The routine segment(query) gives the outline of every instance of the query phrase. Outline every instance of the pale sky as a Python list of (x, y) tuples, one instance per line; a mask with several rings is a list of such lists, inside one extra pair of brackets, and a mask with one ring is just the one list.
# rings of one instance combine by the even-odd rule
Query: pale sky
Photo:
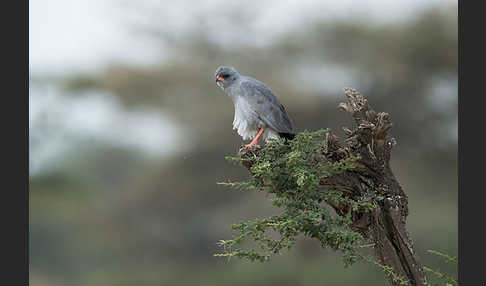
[[(144, 65), (154, 63), (158, 59), (163, 59), (158, 47), (147, 39), (139, 37), (126, 27), (132, 22), (145, 20), (131, 16), (134, 5), (151, 4), (161, 11), (172, 11), (166, 22), (176, 29), (182, 29), (187, 22), (191, 11), (212, 11), (212, 16), (217, 17), (218, 13), (224, 13), (224, 9), (218, 9), (231, 2), (219, 0), (191, 1), (183, 0), (176, 1), (144, 0), (135, 2), (119, 0), (29, 0), (29, 65), (31, 73), (48, 72), (93, 71), (111, 61), (120, 61)], [(347, 0), (305, 0), (287, 1), (246, 1), (260, 16), (252, 25), (258, 25), (264, 35), (269, 33), (276, 34), (290, 25), (314, 18), (331, 18), (335, 17), (348, 18), (359, 16), (374, 18), (379, 21), (387, 21), (400, 20), (412, 16), (432, 4), (448, 5), (458, 3), (454, 0), (363, 0), (359, 1)]]

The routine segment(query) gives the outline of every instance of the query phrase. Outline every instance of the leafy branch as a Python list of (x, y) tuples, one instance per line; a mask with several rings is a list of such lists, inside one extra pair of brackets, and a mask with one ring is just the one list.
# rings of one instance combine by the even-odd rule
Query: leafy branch
[[(439, 270), (435, 270), (428, 267), (424, 266), (424, 270), (432, 276), (436, 278), (440, 281), (444, 282), (446, 286), (449, 286), (458, 285), (458, 280), (450, 275), (443, 273)], [(453, 257), (435, 250), (427, 250), (428, 253), (433, 254), (441, 258), (447, 263), (453, 263), (457, 265), (458, 261), (457, 257)]]
[[(350, 265), (357, 260), (356, 248), (364, 242), (362, 235), (350, 229), (351, 219), (351, 213), (341, 214), (334, 214), (327, 208), (323, 207), (323, 203), (329, 202), (340, 205), (346, 205), (349, 209), (373, 211), (374, 205), (368, 201), (358, 202), (348, 199), (342, 191), (322, 188), (329, 177), (351, 170), (355, 167), (354, 162), (359, 158), (353, 157), (326, 164), (319, 164), (316, 160), (325, 145), (325, 136), (328, 130), (320, 130), (313, 132), (304, 131), (298, 134), (295, 139), (288, 143), (283, 140), (275, 140), (267, 143), (264, 149), (259, 150), (258, 156), (232, 157), (227, 158), (230, 162), (250, 163), (253, 176), (246, 182), (223, 182), (218, 184), (229, 186), (239, 190), (262, 190), (274, 195), (270, 203), (282, 209), (281, 214), (263, 219), (259, 218), (231, 225), (232, 229), (236, 234), (232, 240), (222, 240), (218, 243), (225, 251), (214, 256), (243, 258), (253, 261), (268, 261), (271, 254), (279, 253), (282, 249), (290, 249), (294, 244), (297, 235), (301, 234), (319, 240), (323, 248), (329, 248), (342, 253), (345, 265)], [(240, 248), (242, 244), (249, 239), (256, 243), (257, 248), (248, 250)]]

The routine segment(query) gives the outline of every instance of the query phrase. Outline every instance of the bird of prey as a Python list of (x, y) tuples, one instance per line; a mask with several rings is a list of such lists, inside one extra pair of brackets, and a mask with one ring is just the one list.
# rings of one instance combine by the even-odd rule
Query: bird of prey
[(216, 84), (232, 99), (235, 109), (233, 127), (244, 140), (253, 139), (250, 143), (245, 145), (245, 148), (252, 147), (258, 147), (258, 141), (260, 137), (265, 143), (270, 139), (286, 138), (290, 140), (294, 138), (293, 128), (292, 123), (284, 107), (268, 86), (261, 82), (253, 78), (239, 74), (233, 67), (221, 66), (215, 71)]

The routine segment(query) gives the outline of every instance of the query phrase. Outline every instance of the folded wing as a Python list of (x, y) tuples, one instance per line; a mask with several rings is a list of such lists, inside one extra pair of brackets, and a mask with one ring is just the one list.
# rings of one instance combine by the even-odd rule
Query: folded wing
[(270, 88), (261, 82), (254, 79), (250, 79), (242, 82), (241, 86), (247, 100), (255, 112), (263, 122), (278, 133), (292, 133), (293, 131), (292, 123), (284, 107), (273, 93)]

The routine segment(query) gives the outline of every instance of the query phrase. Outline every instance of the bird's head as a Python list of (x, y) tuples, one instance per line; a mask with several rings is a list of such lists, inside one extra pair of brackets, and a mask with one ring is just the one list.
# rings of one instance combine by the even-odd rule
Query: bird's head
[(224, 89), (229, 86), (236, 80), (237, 80), (240, 75), (239, 74), (233, 67), (224, 66), (220, 66), (216, 71), (215, 73), (215, 77), (216, 83), (220, 88)]

